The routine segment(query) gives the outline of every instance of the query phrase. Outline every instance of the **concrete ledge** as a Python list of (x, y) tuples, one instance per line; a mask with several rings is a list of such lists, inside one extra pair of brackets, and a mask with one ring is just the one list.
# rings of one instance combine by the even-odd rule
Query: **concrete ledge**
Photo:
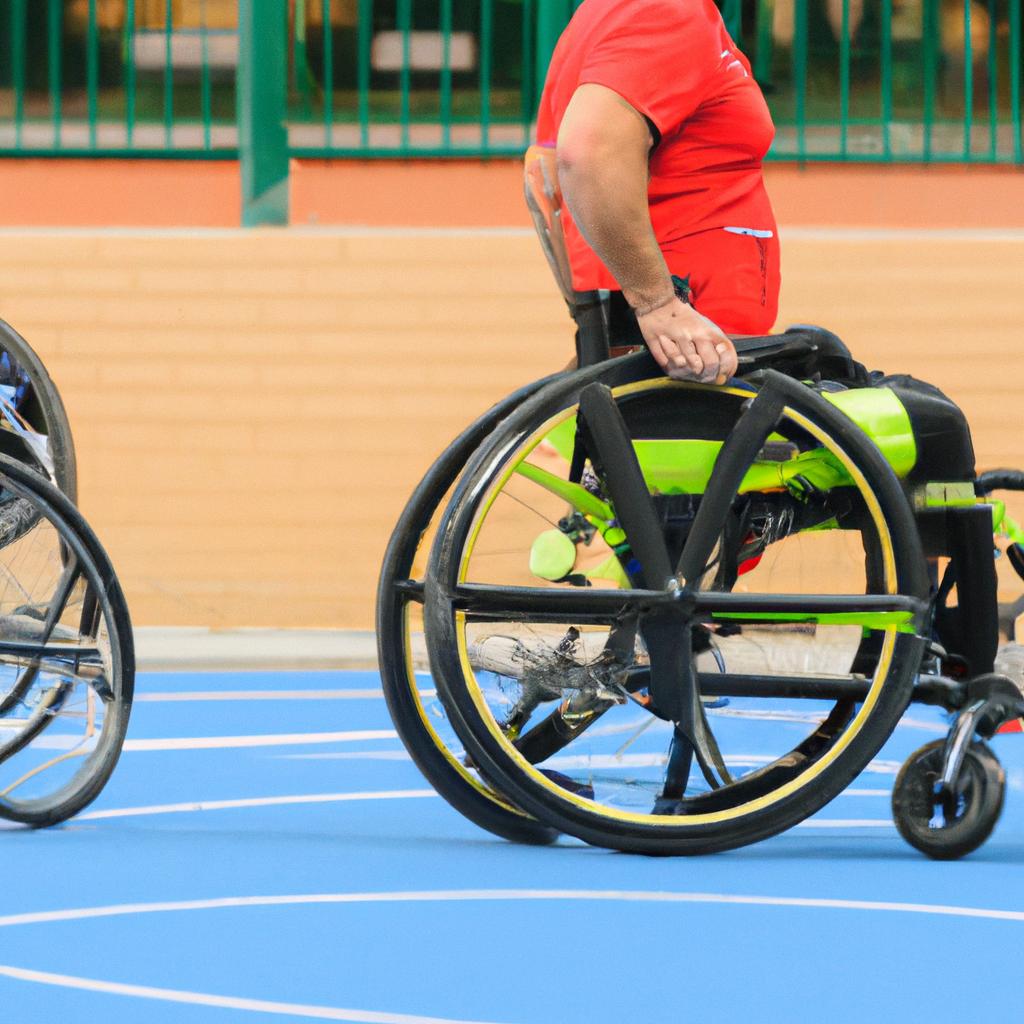
[(274, 629), (244, 628), (220, 630), (203, 627), (138, 627), (135, 631), (137, 666), (140, 671), (190, 671), (375, 669), (377, 665), (376, 641), (373, 632), (314, 629)]

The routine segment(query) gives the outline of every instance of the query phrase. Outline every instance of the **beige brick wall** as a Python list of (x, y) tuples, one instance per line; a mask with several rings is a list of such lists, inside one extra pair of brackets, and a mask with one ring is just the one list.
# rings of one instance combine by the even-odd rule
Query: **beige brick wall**
[[(507, 391), (564, 363), (572, 347), (568, 322), (535, 241), (526, 235), (393, 233), (337, 234), (285, 232), (165, 234), (5, 233), (0, 251), (0, 313), (36, 346), (65, 396), (79, 451), (82, 508), (116, 562), (138, 624), (371, 627), (376, 570), (391, 527), (416, 479), (463, 424)], [(961, 400), (974, 425), (981, 465), (1024, 463), (1024, 445), (1016, 428), (1024, 387), (1022, 347), (1024, 240), (981, 241), (952, 236), (893, 240), (795, 236), (785, 243), (784, 321), (817, 321), (840, 332), (864, 361), (929, 377)]]

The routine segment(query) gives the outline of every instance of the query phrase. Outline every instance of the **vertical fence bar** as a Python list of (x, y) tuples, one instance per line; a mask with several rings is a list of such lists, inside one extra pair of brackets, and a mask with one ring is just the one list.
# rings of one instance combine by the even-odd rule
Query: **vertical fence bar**
[(558, 39), (567, 24), (570, 14), (570, 6), (567, 0), (537, 0), (536, 59), (534, 69), (536, 85), (535, 96), (539, 98), (542, 92), (550, 60)]
[(492, 47), (493, 43), (493, 0), (481, 0), (480, 53), (479, 73), (480, 77), (480, 110), (481, 146), (485, 153), (490, 149)]
[(794, 36), (792, 56), (795, 93), (795, 112), (798, 159), (803, 160), (806, 155), (806, 123), (807, 64), (808, 36), (808, 7), (807, 0), (794, 0)]
[(842, 0), (839, 67), (840, 79), (840, 149), (842, 157), (846, 158), (848, 150), (848, 133), (850, 113), (850, 77), (851, 67), (850, 10), (850, 0)]
[(403, 151), (408, 150), (410, 142), (411, 92), (411, 39), (412, 17), (412, 0), (398, 0), (397, 7), (396, 23), (402, 39), (402, 54), (400, 76), (400, 115), (401, 147)]
[(938, 59), (938, 26), (936, 18), (937, 6), (935, 0), (925, 0), (922, 6), (922, 55), (923, 77), (923, 146), (922, 157), (926, 162), (932, 159), (932, 141), (935, 116), (935, 95)]
[(165, 53), (163, 110), (164, 118), (165, 146), (171, 149), (173, 137), (173, 64), (172, 41), (173, 19), (172, 0), (166, 0), (165, 7)]
[(883, 157), (887, 161), (891, 160), (891, 124), (893, 117), (893, 67), (892, 44), (892, 0), (882, 0), (881, 5), (881, 104)]
[(761, 84), (768, 82), (771, 76), (773, 51), (773, 20), (774, 4), (773, 0), (758, 0), (756, 7), (756, 51), (754, 61), (754, 77)]
[(989, 159), (994, 162), (997, 158), (999, 117), (998, 104), (998, 70), (997, 49), (998, 45), (997, 26), (997, 17), (998, 13), (996, 0), (988, 0), (989, 26), (987, 64), (989, 119)]
[(372, 42), (373, 12), (373, 0), (358, 0), (357, 7), (357, 71), (358, 117), (360, 129), (360, 141), (363, 148), (369, 147), (370, 53)]
[(98, 32), (96, 0), (89, 0), (88, 9), (86, 62), (87, 70), (87, 90), (89, 145), (91, 149), (95, 150), (97, 143), (98, 101)]
[(523, 145), (528, 146), (530, 142), (531, 123), (536, 102), (533, 95), (534, 74), (532, 65), (533, 53), (533, 2), (523, 2), (520, 92), (520, 103), (523, 126)]
[(48, 44), (48, 82), (53, 130), (53, 148), (60, 148), (62, 144), (62, 27), (63, 9), (62, 0), (49, 0), (47, 14)]
[(136, 78), (135, 44), (136, 28), (136, 5), (135, 0), (127, 0), (125, 19), (125, 88), (126, 94), (125, 105), (126, 143), (129, 148), (133, 145), (136, 114), (137, 93)]
[(242, 195), (242, 222), (245, 227), (263, 224), (286, 224), (288, 220), (288, 181), (289, 155), (287, 126), (287, 81), (288, 25), (286, 0), (238, 0), (239, 58), (237, 70), (237, 108)]
[(1011, 127), (1013, 138), (1013, 160), (1019, 164), (1024, 163), (1024, 140), (1022, 136), (1021, 83), (1022, 69), (1022, 38), (1021, 0), (1010, 0), (1009, 15), (1010, 42), (1009, 47), (1011, 115)]
[(721, 7), (721, 15), (727, 31), (731, 38), (738, 43), (742, 32), (742, 0), (722, 0)]
[(12, 76), (14, 95), (15, 147), (21, 148), (22, 139), (25, 105), (26, 11), (26, 0), (14, 0), (11, 7)]
[(971, 0), (964, 0), (964, 16), (963, 20), (964, 34), (964, 116), (963, 131), (964, 135), (963, 152), (963, 160), (970, 160), (972, 141), (974, 77), (973, 70), (973, 52)]
[(325, 131), (325, 145), (329, 148), (333, 147), (334, 109), (334, 71), (333, 26), (331, 6), (331, 0), (322, 0), (322, 13), (323, 83), (323, 115)]
[(207, 17), (207, 0), (200, 0), (201, 80), (200, 84), (204, 145), (205, 150), (211, 150), (212, 112), (212, 99), (209, 45)]
[(292, 36), (292, 61), (293, 77), (292, 86), (301, 97), (303, 118), (312, 118), (311, 84), (308, 58), (307, 19), (306, 0), (294, 0), (294, 18)]
[(442, 38), (442, 63), (440, 75), (440, 114), (442, 129), (442, 144), (446, 150), (451, 147), (452, 98), (451, 39), (453, 29), (452, 22), (452, 0), (440, 0), (440, 30)]

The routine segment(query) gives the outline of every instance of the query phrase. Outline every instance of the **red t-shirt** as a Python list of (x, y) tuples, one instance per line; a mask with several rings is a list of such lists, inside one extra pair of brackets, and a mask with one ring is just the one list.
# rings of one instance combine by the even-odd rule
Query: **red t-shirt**
[[(585, 0), (560, 38), (552, 58), (538, 112), (537, 139), (541, 145), (554, 145), (564, 111), (579, 84), (598, 83), (618, 93), (654, 125), (657, 143), (650, 156), (649, 207), (655, 234), (672, 273), (686, 274), (693, 270), (694, 234), (714, 229), (738, 228), (775, 241), (776, 225), (762, 177), (762, 160), (774, 137), (774, 126), (762, 93), (752, 76), (750, 64), (731, 39), (712, 0)], [(576, 289), (617, 288), (613, 277), (566, 216), (566, 236)]]

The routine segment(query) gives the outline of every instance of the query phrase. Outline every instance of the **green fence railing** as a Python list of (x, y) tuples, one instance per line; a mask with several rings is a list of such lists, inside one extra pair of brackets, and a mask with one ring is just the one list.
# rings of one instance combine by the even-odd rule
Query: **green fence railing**
[[(806, 160), (1024, 163), (1021, 128), (1022, 34), (1021, 0), (719, 0), (726, 23), (751, 59), (778, 125), (773, 158)], [(551, 48), (580, 0), (259, 0), (259, 31), (280, 39), (271, 49), (285, 54), (287, 143), (291, 155), (332, 157), (497, 156), (518, 154), (530, 140), (534, 111)], [(239, 111), (265, 67), (239, 58), (239, 9), (254, 0), (0, 0), (0, 155), (112, 155), (233, 157), (239, 150)]]
[(238, 53), (237, 25), (222, 18), (206, 18), (206, 9), (215, 7), (215, 0), (198, 0), (190, 5), (171, 0), (0, 0), (0, 154), (76, 155), (80, 154), (202, 156), (234, 151), (236, 145), (235, 82)]

